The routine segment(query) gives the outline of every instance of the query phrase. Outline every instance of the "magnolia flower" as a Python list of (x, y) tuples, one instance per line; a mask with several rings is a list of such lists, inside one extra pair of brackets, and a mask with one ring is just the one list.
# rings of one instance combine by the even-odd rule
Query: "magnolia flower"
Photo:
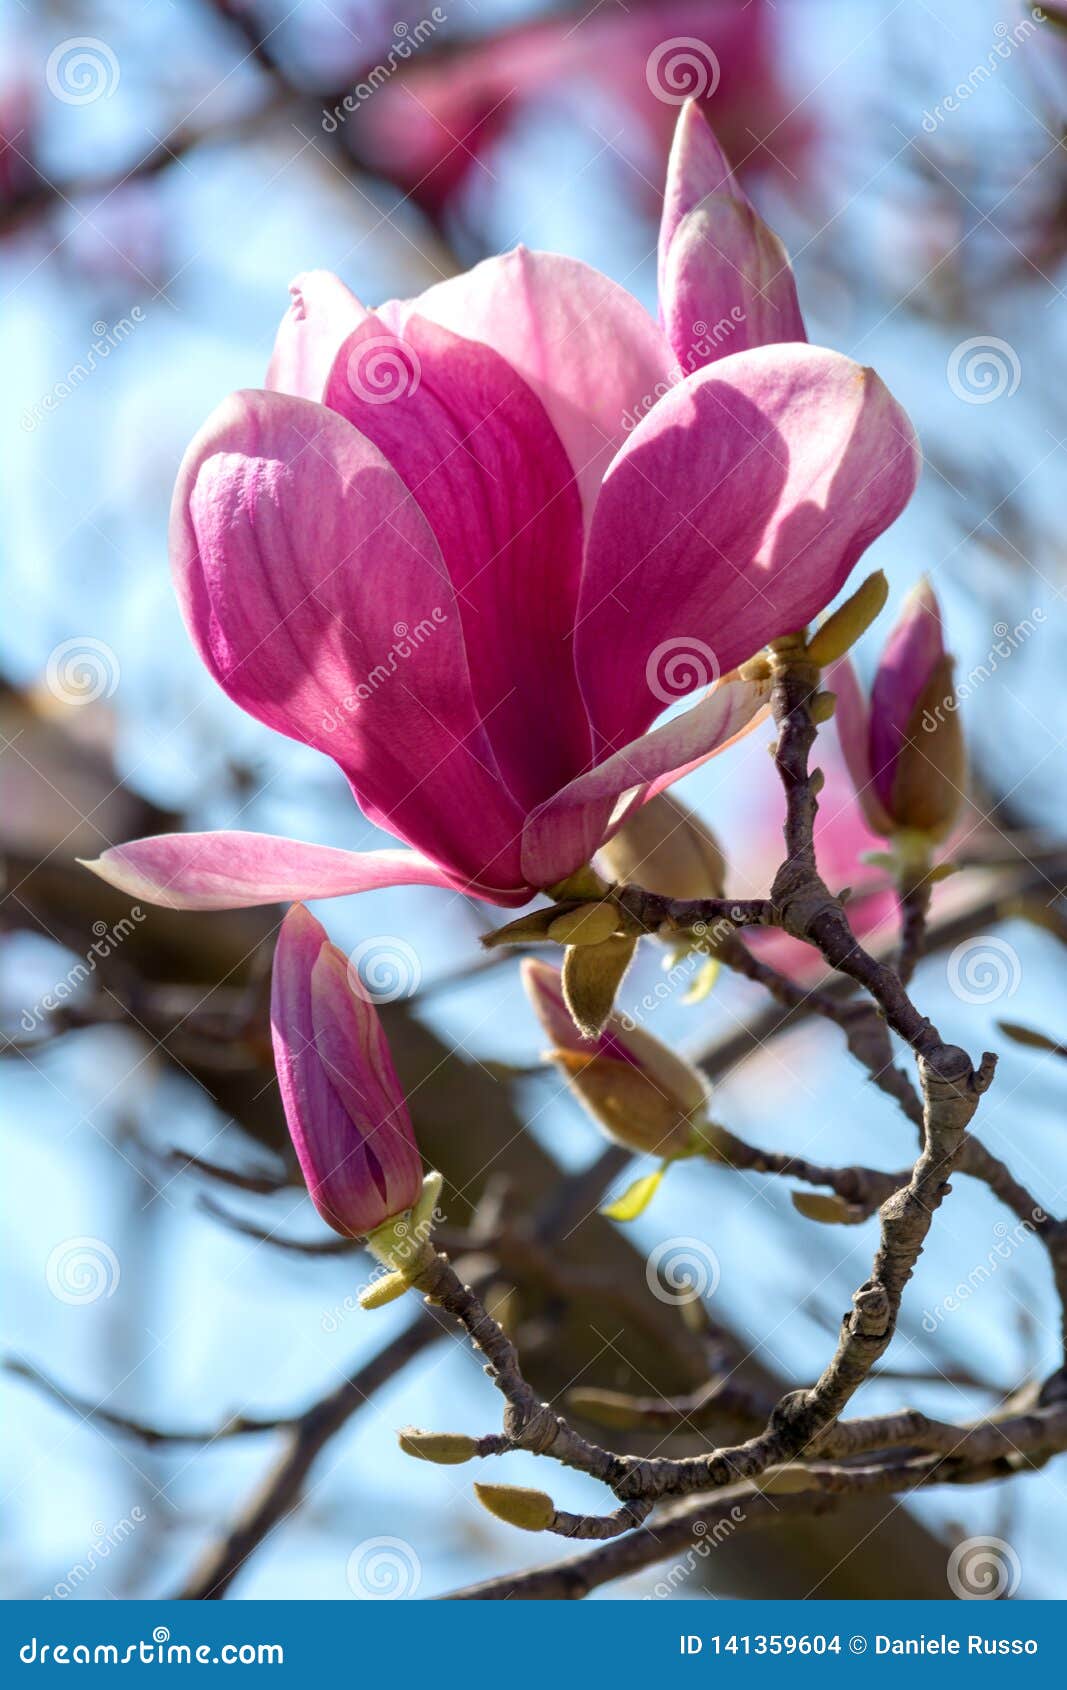
[[(136, 898), (180, 908), (220, 908), (415, 883), (452, 887), (504, 906), (519, 906), (584, 866), (634, 808), (745, 730), (765, 703), (767, 682), (733, 673), (768, 642), (803, 626), (838, 593), (865, 547), (895, 518), (914, 490), (918, 453), (911, 425), (876, 375), (836, 352), (806, 345), (785, 257), (738, 191), (697, 107), (683, 110), (670, 170), (663, 230), (663, 330), (622, 289), (576, 260), (518, 250), (437, 285), (415, 300), (366, 309), (335, 276), (313, 272), (297, 282), (263, 389), (235, 394), (220, 406), (187, 451), (173, 499), (172, 560), (182, 611), (204, 662), (227, 694), (265, 724), (334, 757), (368, 818), (414, 848), (358, 854), (249, 833), (169, 835), (115, 848), (92, 866)], [(722, 675), (693, 708), (652, 729), (665, 704)], [(725, 341), (708, 325), (732, 324)]]
[(931, 587), (925, 580), (911, 594), (882, 654), (867, 707), (851, 663), (846, 658), (827, 672), (827, 684), (837, 695), (835, 718), (843, 752), (869, 828), (886, 839), (907, 832), (937, 843), (947, 836), (960, 813), (965, 775), (965, 754), (952, 681), (953, 661), (944, 648), (940, 609)]
[(345, 956), (329, 941), (320, 923), (299, 903), (289, 911), (281, 927), (273, 965), (271, 1020), (276, 1067), (287, 1123), (310, 1196), (323, 1219), (342, 1235), (364, 1238), (416, 1204), (423, 1184), (420, 1156), (376, 1009), (350, 984)]

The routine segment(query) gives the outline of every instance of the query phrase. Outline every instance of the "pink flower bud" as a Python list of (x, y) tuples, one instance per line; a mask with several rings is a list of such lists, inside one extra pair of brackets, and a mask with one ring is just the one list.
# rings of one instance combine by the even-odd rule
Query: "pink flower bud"
[(378, 1015), (373, 1005), (351, 987), (345, 956), (328, 941), (324, 929), (302, 904), (294, 904), (283, 922), (274, 959), (271, 1008), (272, 1035), (280, 1090), (290, 1133), (311, 1198), (323, 1219), (341, 1235), (363, 1237), (416, 1203), (422, 1184), (422, 1166), (405, 1102), (399, 1087)]
[(670, 1157), (685, 1153), (692, 1145), (695, 1123), (705, 1116), (709, 1091), (699, 1072), (649, 1034), (613, 1012), (598, 1038), (585, 1040), (576, 1028), (565, 1003), (560, 972), (539, 961), (527, 960), (522, 966), (524, 984), (534, 1008), (553, 1046), (548, 1056), (564, 1074), (583, 1105), (609, 1137), (631, 1149)]
[(953, 827), (963, 795), (965, 754), (952, 685), (952, 660), (944, 649), (940, 609), (929, 582), (923, 581), (910, 595), (885, 647), (874, 681), (869, 710), (847, 657), (828, 672), (827, 683), (837, 696), (835, 718), (846, 761), (869, 826), (884, 837), (908, 828), (940, 841)]

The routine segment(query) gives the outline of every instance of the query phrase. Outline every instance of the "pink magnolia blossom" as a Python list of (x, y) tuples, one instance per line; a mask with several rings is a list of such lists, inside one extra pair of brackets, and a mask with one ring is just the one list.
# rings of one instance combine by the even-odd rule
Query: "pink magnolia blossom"
[(344, 1236), (363, 1237), (415, 1204), (422, 1186), (422, 1167), (408, 1112), (397, 1081), (377, 1011), (350, 983), (345, 956), (329, 942), (323, 928), (301, 904), (290, 909), (281, 927), (273, 965), (271, 1020), (276, 1066), (288, 1126), (310, 1196), (324, 1221)]
[[(836, 352), (806, 344), (788, 272), (769, 274), (776, 247), (736, 189), (698, 107), (683, 111), (666, 196), (663, 331), (623, 289), (577, 261), (520, 249), (435, 286), (418, 298), (369, 311), (332, 275), (301, 277), (277, 338), (266, 389), (233, 394), (209, 419), (182, 463), (172, 509), (172, 560), (182, 611), (204, 662), (226, 693), (264, 724), (333, 756), (367, 817), (414, 848), (358, 854), (252, 834), (169, 835), (112, 849), (93, 866), (106, 879), (145, 900), (188, 909), (234, 906), (413, 882), (451, 887), (512, 907), (585, 865), (631, 809), (744, 731), (765, 704), (766, 683), (732, 673), (771, 640), (803, 626), (838, 593), (860, 555), (909, 500), (918, 470), (910, 422), (875, 374)], [(738, 306), (734, 351), (704, 343), (678, 367), (684, 317), (711, 324)], [(686, 713), (652, 728), (665, 702), (724, 676)]]
[(945, 650), (939, 605), (929, 583), (924, 581), (911, 593), (887, 643), (874, 680), (868, 709), (851, 663), (845, 658), (828, 672), (827, 683), (837, 695), (835, 718), (841, 745), (858, 798), (870, 828), (885, 839), (905, 828), (941, 840), (953, 828), (963, 798), (964, 762), (962, 742), (951, 685), (952, 663)]

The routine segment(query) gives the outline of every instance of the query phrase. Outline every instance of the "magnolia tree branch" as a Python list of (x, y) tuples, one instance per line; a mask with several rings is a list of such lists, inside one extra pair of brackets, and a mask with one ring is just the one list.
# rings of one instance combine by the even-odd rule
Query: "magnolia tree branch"
[(864, 1467), (824, 1466), (779, 1469), (756, 1484), (732, 1485), (715, 1496), (659, 1510), (650, 1526), (563, 1562), (488, 1581), (453, 1593), (452, 1600), (580, 1599), (602, 1585), (675, 1557), (678, 1564), (664, 1584), (665, 1594), (678, 1587), (712, 1550), (724, 1547), (736, 1534), (797, 1517), (824, 1515), (862, 1496), (906, 1493), (935, 1484), (976, 1484), (1040, 1464), (1067, 1446), (1067, 1408), (1060, 1406), (1011, 1417), (968, 1432), (955, 1430), (957, 1443), (946, 1451), (916, 1460), (894, 1460)]
[[(645, 931), (705, 933), (715, 922), (726, 923), (725, 951), (739, 948), (733, 929), (768, 920), (820, 950), (830, 965), (863, 987), (878, 1009), (837, 1005), (817, 993), (813, 1009), (845, 1024), (852, 1048), (881, 1075), (893, 1065), (883, 1022), (907, 1042), (917, 1058), (918, 1097), (905, 1074), (891, 1089), (921, 1129), (921, 1154), (907, 1177), (827, 1168), (752, 1148), (719, 1127), (708, 1136), (723, 1161), (824, 1183), (865, 1212), (879, 1202), (879, 1240), (870, 1275), (854, 1294), (833, 1355), (813, 1386), (787, 1393), (771, 1407), (761, 1431), (739, 1444), (680, 1459), (623, 1455), (590, 1443), (528, 1390), (516, 1350), (441, 1256), (429, 1247), (414, 1284), (458, 1319), (488, 1359), (487, 1371), (507, 1400), (503, 1434), (471, 1442), (471, 1453), (501, 1455), (518, 1448), (544, 1455), (603, 1480), (623, 1506), (609, 1515), (564, 1515), (545, 1494), (492, 1487), (491, 1510), (517, 1524), (568, 1536), (637, 1539), (633, 1505), (758, 1483), (760, 1492), (830, 1495), (949, 1482), (998, 1472), (1022, 1451), (1061, 1448), (1062, 1416), (1040, 1412), (1020, 1425), (989, 1422), (975, 1428), (952, 1427), (909, 1412), (842, 1428), (839, 1417), (892, 1341), (904, 1292), (937, 1211), (968, 1151), (967, 1129), (996, 1068), (988, 1052), (975, 1067), (964, 1050), (947, 1042), (911, 1001), (899, 973), (858, 945), (843, 907), (818, 874), (813, 838), (820, 778), (808, 765), (817, 730), (809, 706), (820, 678), (798, 642), (781, 642), (774, 652), (773, 708), (779, 732), (775, 755), (786, 797), (785, 860), (775, 878), (770, 901), (728, 906), (721, 900), (677, 902), (629, 886), (615, 890), (618, 905), (633, 925)], [(897, 1446), (934, 1450), (919, 1461), (890, 1461), (869, 1469), (813, 1465), (816, 1456)], [(1016, 1203), (1029, 1196), (981, 1149), (971, 1168)], [(797, 989), (769, 969), (741, 966), (793, 1007)], [(411, 1432), (404, 1446), (431, 1459), (434, 1434)]]

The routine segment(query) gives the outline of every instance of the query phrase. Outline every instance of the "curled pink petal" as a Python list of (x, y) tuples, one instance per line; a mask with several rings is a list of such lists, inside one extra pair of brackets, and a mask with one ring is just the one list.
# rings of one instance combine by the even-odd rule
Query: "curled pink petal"
[(397, 849), (360, 853), (252, 832), (164, 833), (115, 847), (84, 865), (110, 884), (136, 898), (161, 907), (192, 910), (232, 909), (305, 898), (327, 898), (398, 885), (455, 885), (441, 866), (417, 852)]
[(707, 758), (749, 726), (766, 704), (770, 683), (731, 679), (718, 684), (695, 706), (630, 744), (570, 784), (529, 818), (524, 831), (522, 853), (523, 870), (532, 886), (551, 886), (589, 858), (621, 824), (633, 803), (642, 801), (654, 783), (657, 791), (683, 769)]
[[(917, 446), (909, 420), (874, 373), (833, 351), (797, 344), (757, 348), (729, 357), (681, 383), (654, 408), (611, 465), (597, 509), (583, 576), (576, 643), (578, 675), (594, 730), (607, 746), (618, 746), (643, 731), (669, 698), (732, 670), (771, 640), (801, 628), (836, 595), (861, 553), (897, 516), (913, 492), (918, 468)], [(677, 690), (671, 677), (683, 669)]]
[(359, 801), (392, 832), (435, 858), (459, 878), (507, 897), (521, 889), (518, 842), (523, 813), (504, 786), (473, 694), (455, 594), (439, 547), (418, 505), (379, 449), (341, 417), (322, 406), (274, 393), (232, 395), (215, 413), (188, 451), (180, 473), (172, 513), (171, 552), (177, 590), (187, 624), (207, 667), (230, 697), (269, 727), (329, 753), (345, 772)]
[(578, 260), (519, 248), (503, 256), (487, 259), (467, 273), (441, 282), (413, 301), (396, 309), (390, 323), (399, 329), (413, 314), (481, 341), (502, 355), (537, 394), (567, 451), (580, 487), (587, 523), (596, 502), (605, 470), (635, 421), (676, 376), (675, 364), (661, 331), (640, 304), (617, 284)]
[(754, 346), (807, 339), (790, 262), (781, 241), (764, 223), (733, 176), (709, 124), (696, 101), (683, 108), (672, 149), (659, 242), (659, 284), (661, 311), (667, 338), (684, 374), (689, 374), (727, 356)]
[(321, 400), (332, 362), (341, 343), (367, 314), (361, 303), (339, 278), (331, 272), (320, 270), (300, 274), (290, 285), (291, 303), (280, 324), (265, 381), (266, 388), (315, 401)]
[(403, 341), (370, 316), (344, 341), (330, 375), (324, 400), (381, 450), (419, 505), (439, 545), (453, 585), (464, 634), (475, 702), (507, 786), (524, 807), (539, 803), (589, 764), (590, 731), (574, 673), (573, 634), (583, 542), (580, 498), (569, 460), (539, 398), (499, 353), (416, 316), (409, 318)]

